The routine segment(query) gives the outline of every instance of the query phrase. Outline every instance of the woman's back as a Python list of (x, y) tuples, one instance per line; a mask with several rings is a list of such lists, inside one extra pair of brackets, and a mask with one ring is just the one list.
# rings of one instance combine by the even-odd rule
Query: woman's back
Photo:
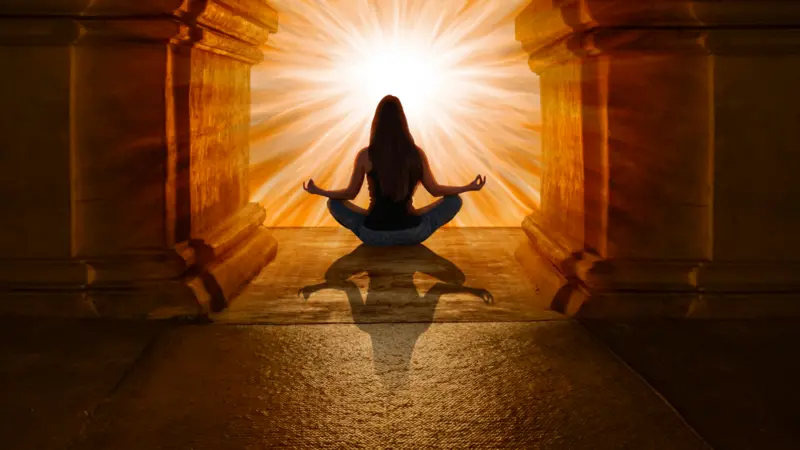
[(415, 190), (422, 177), (422, 160), (419, 148), (414, 143), (401, 103), (396, 97), (388, 96), (379, 103), (371, 128), (369, 145), (366, 152), (369, 160), (366, 171), (371, 198), (371, 204), (364, 227), (375, 230), (400, 230), (417, 227), (421, 222), (420, 218), (412, 212), (411, 201)]
[(415, 189), (420, 180), (416, 180), (413, 184), (409, 183), (410, 188), (406, 196), (398, 201), (383, 193), (381, 189), (381, 184), (376, 171), (373, 169), (367, 173), (367, 179), (370, 196), (370, 203), (369, 212), (364, 222), (364, 227), (374, 230), (399, 230), (417, 227), (421, 222), (420, 217), (411, 213), (412, 207), (412, 200)]

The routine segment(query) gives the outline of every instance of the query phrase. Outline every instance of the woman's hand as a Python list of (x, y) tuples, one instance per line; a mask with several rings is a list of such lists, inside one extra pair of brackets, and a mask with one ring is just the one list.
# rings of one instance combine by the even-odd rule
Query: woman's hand
[(484, 176), (478, 175), (470, 184), (466, 186), (467, 190), (472, 191), (478, 191), (482, 189), (486, 182), (486, 177)]
[(322, 192), (320, 188), (316, 186), (313, 180), (314, 179), (309, 179), (308, 181), (303, 183), (303, 189), (307, 192), (311, 194), (317, 195), (321, 195)]

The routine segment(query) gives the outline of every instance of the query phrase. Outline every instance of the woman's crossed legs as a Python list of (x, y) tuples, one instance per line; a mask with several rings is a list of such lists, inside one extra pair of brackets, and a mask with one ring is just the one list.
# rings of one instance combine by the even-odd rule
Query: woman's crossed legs
[(420, 210), (421, 224), (415, 228), (392, 231), (383, 231), (371, 230), (363, 226), (367, 211), (348, 201), (329, 199), (328, 208), (331, 214), (338, 223), (353, 232), (364, 244), (377, 246), (398, 245), (415, 245), (421, 243), (427, 239), (437, 230), (452, 220), (461, 209), (463, 202), (458, 195), (444, 197)]

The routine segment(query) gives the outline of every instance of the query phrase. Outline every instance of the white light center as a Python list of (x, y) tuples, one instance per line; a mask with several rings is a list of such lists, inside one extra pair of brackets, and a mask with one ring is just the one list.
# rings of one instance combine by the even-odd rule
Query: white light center
[(381, 45), (376, 45), (356, 52), (353, 59), (339, 67), (346, 68), (352, 93), (358, 99), (367, 114), (371, 114), (380, 100), (387, 95), (395, 95), (402, 101), (410, 123), (423, 124), (428, 116), (435, 113), (436, 106), (441, 99), (445, 71), (437, 62), (437, 58), (430, 49), (411, 41), (406, 43), (394, 42)]

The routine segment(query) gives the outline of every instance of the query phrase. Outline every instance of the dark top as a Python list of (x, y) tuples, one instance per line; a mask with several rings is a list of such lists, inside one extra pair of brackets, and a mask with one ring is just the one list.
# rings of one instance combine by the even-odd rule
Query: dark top
[(409, 212), (413, 195), (414, 189), (412, 188), (406, 198), (399, 202), (396, 202), (388, 196), (384, 196), (381, 191), (380, 184), (374, 170), (367, 173), (367, 178), (370, 195), (370, 203), (369, 212), (364, 222), (364, 226), (369, 229), (382, 231), (407, 229), (417, 227), (421, 222), (421, 218)]

